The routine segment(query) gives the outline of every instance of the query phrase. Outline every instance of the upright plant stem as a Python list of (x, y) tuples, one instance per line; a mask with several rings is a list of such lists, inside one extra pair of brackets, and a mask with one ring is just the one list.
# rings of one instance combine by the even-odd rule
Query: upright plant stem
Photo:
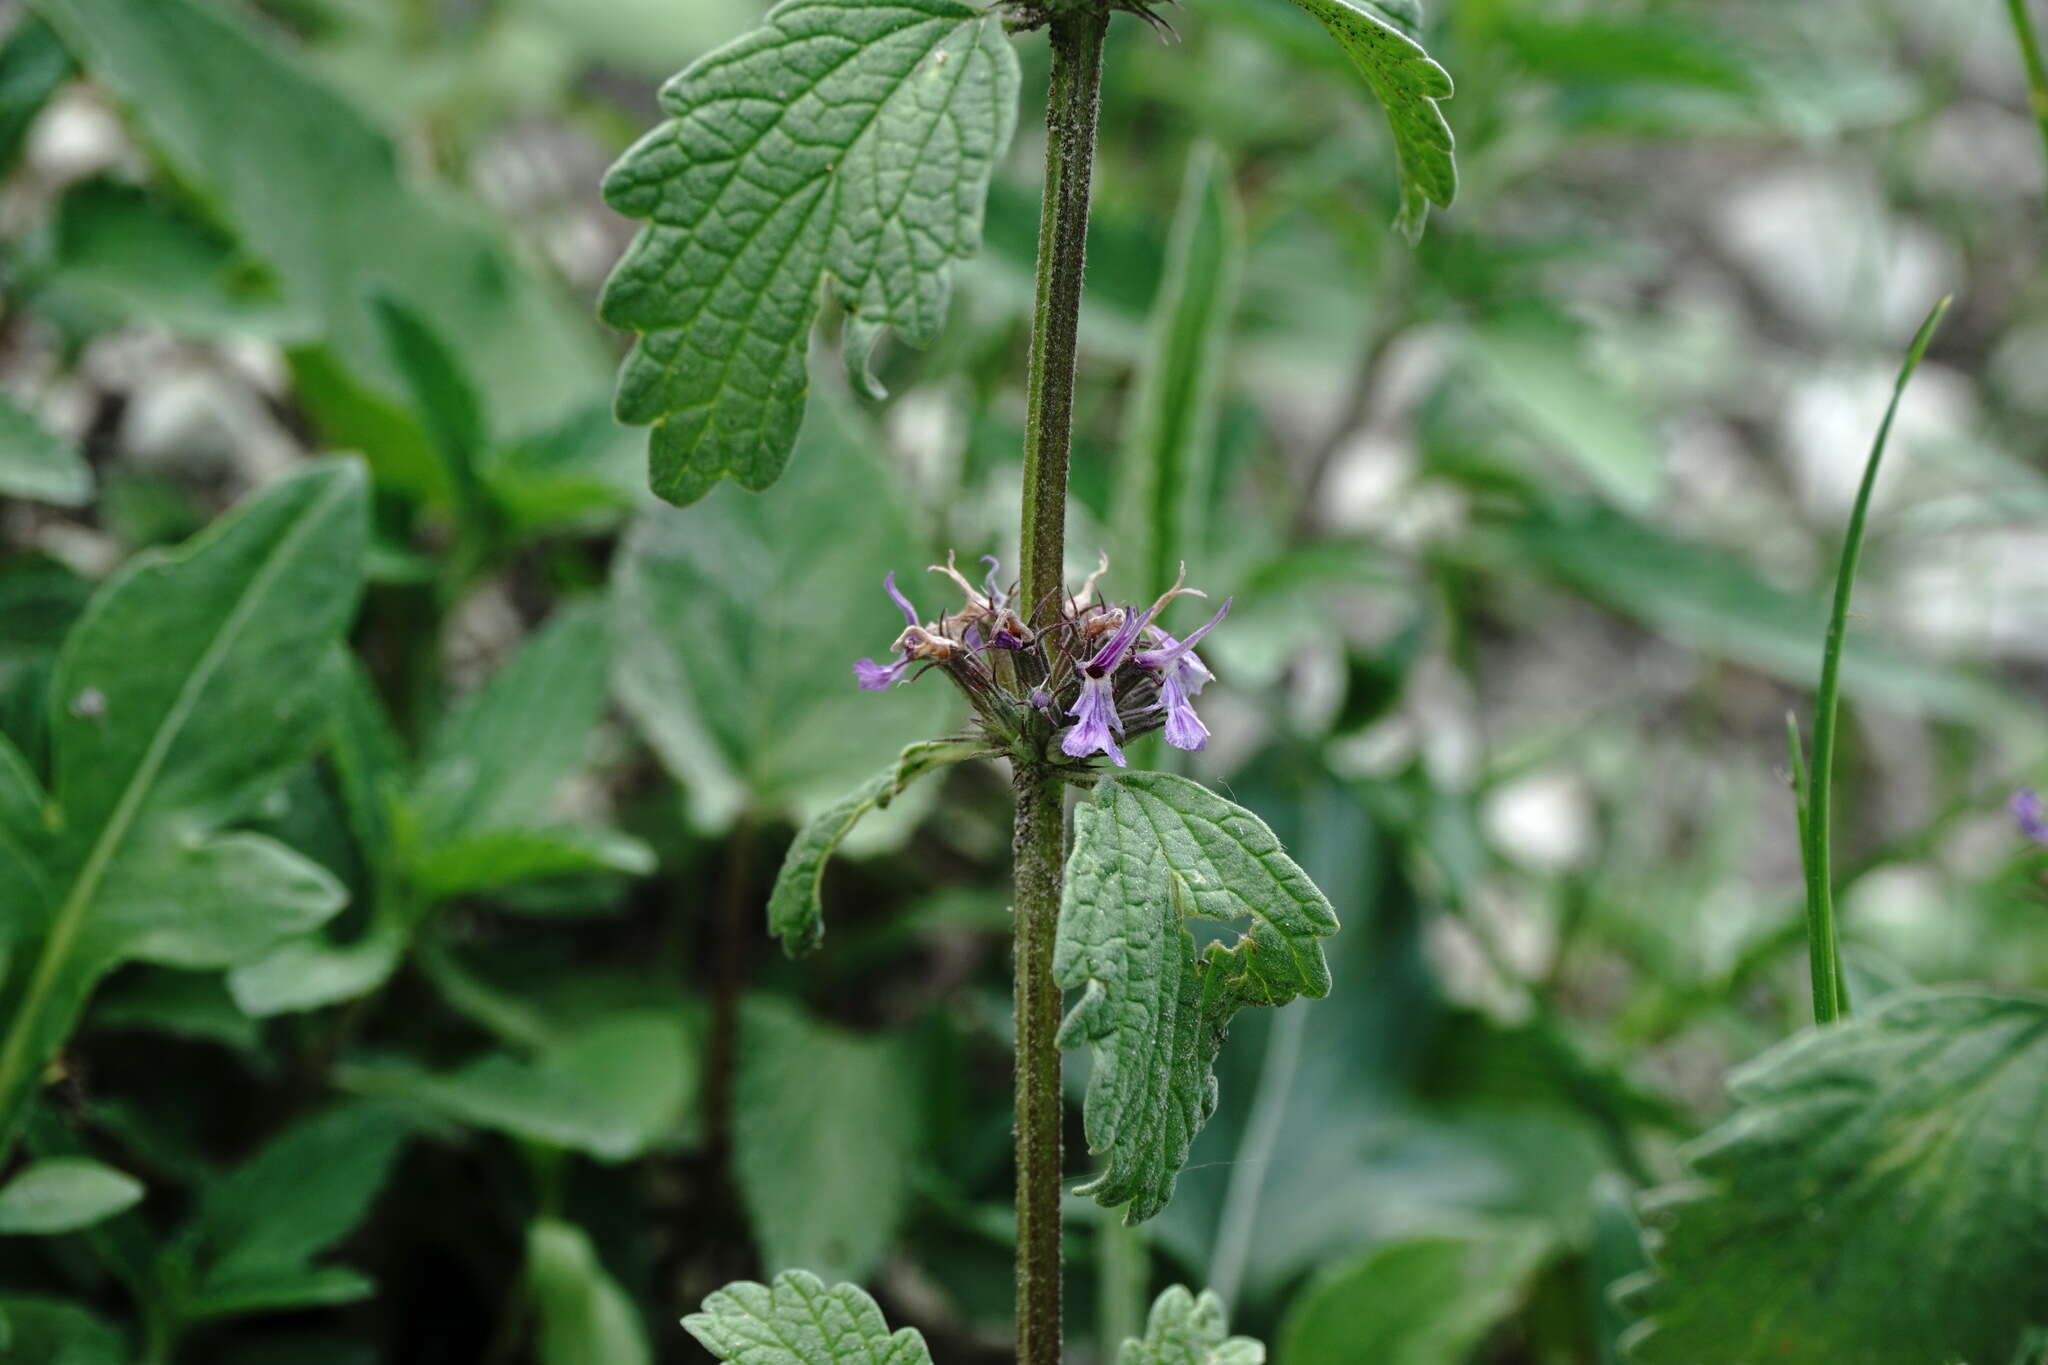
[[(1052, 63), (1047, 115), (1048, 137), (1029, 371), (1021, 536), (1021, 589), (1037, 627), (1050, 627), (1058, 618), (1062, 598), (1066, 501), (1078, 327), (1106, 14), (1093, 8), (1062, 13), (1049, 22)], [(1018, 1365), (1058, 1365), (1061, 1355), (1061, 1248), (1062, 1104), (1057, 1031), (1062, 1000), (1050, 973), (1061, 895), (1064, 840), (1061, 780), (1043, 763), (1018, 762), (1015, 774), (1015, 1058)]]
[(2028, 0), (2008, 0), (2008, 6), (2028, 80), (2031, 108), (2040, 129), (2044, 147), (2044, 154), (2048, 154), (2048, 62), (2044, 62), (2041, 45), (2028, 6)]
[(1825, 644), (1813, 728), (1811, 759), (1802, 778), (1795, 760), (1795, 778), (1803, 785), (1802, 849), (1807, 895), (1807, 925), (1814, 1012), (1818, 1024), (1827, 1024), (1849, 1013), (1850, 1005), (1843, 973), (1833, 894), (1831, 831), (1832, 821), (1832, 780), (1836, 742), (1840, 674), (1850, 603), (1861, 554), (1870, 503), (1884, 452), (1903, 394), (1950, 302), (1944, 297), (1926, 318), (1910, 347), (1873, 444), (1851, 512), (1838, 569), (1833, 604)]

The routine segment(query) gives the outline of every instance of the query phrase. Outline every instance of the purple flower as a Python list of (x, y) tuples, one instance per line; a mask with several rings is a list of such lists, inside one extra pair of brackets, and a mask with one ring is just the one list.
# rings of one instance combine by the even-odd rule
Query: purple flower
[(2044, 812), (2044, 803), (2038, 792), (2032, 788), (2021, 788), (2014, 793), (2008, 804), (2008, 809), (2017, 821), (2021, 832), (2029, 839), (2039, 844), (2048, 844), (2048, 812)]
[[(913, 663), (899, 637), (894, 663), (882, 666), (869, 659), (864, 658), (854, 662), (853, 669), (859, 686), (864, 690), (884, 690), (902, 680)], [(917, 629), (920, 624), (916, 610), (896, 586), (894, 571), (885, 574), (885, 590), (905, 616), (908, 629)]]
[(1121, 735), (1125, 729), (1114, 698), (1113, 675), (1140, 636), (1150, 618), (1151, 611), (1140, 614), (1126, 609), (1122, 620), (1096, 654), (1081, 666), (1081, 691), (1069, 714), (1077, 720), (1062, 741), (1062, 750), (1071, 757), (1084, 758), (1096, 752), (1103, 753), (1119, 766), (1126, 766), (1126, 759), (1111, 734)]
[(1161, 673), (1159, 705), (1167, 711), (1164, 735), (1168, 743), (1183, 750), (1198, 751), (1205, 746), (1210, 733), (1193, 710), (1192, 700), (1214, 675), (1193, 651), (1193, 645), (1223, 620), (1230, 608), (1233, 599), (1226, 599), (1212, 618), (1181, 641), (1165, 635), (1159, 647), (1137, 655), (1134, 661), (1140, 667)]

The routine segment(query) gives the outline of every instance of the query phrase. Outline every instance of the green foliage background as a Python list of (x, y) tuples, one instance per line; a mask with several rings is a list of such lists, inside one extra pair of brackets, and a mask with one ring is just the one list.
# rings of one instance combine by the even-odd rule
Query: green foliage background
[[(787, 473), (764, 495), (724, 486), (684, 510), (647, 497), (644, 436), (610, 417), (621, 340), (593, 321), (598, 290), (636, 227), (604, 207), (603, 171), (657, 116), (657, 83), (761, 19), (753, 0), (32, 0), (0, 10), (0, 1124), (0, 1359), (41, 1362), (695, 1362), (745, 1298), (703, 1302), (726, 1282), (808, 1270), (883, 1349), (964, 1365), (1005, 1359), (1010, 1293), (1006, 792), (985, 761), (947, 765), (861, 820), (817, 883), (826, 936), (801, 964), (767, 937), (769, 888), (794, 833), (957, 720), (942, 684), (863, 695), (847, 671), (897, 630), (884, 571), (930, 612), (945, 551), (1012, 555), (1045, 51), (1020, 35), (1022, 117), (946, 311), (875, 350), (876, 399), (820, 361)], [(1236, 607), (1206, 643), (1212, 746), (1188, 769), (1258, 814), (1335, 907), (1328, 997), (1238, 1014), (1173, 1201), (1138, 1230), (1071, 1199), (1070, 1359), (1112, 1362), (1164, 1285), (1208, 1286), (1279, 1365), (1769, 1361), (2003, 1365), (2048, 1327), (2048, 1180), (2032, 1130), (2047, 1091), (2048, 856), (2012, 829), (2006, 797), (2048, 777), (2047, 177), (2007, 14), (1972, 0), (1441, 0), (1420, 33), (1456, 82), (1457, 196), (1412, 248), (1388, 227), (1449, 196), (1426, 119), (1389, 128), (1346, 49), (1284, 0), (1190, 0), (1170, 45), (1133, 20), (1112, 27), (1077, 417), (1072, 568), (1108, 549), (1118, 598), (1149, 598), (1175, 571)], [(1810, 1035), (1783, 717), (1808, 713), (1840, 528), (1900, 353), (1930, 303), (1957, 300), (1905, 403), (1872, 521), (1846, 666), (1836, 845), (1853, 1023)], [(1249, 1365), (1212, 1299), (1172, 1298), (1156, 1314)], [(1079, 1120), (1087, 1053), (1069, 1064), (1073, 1185), (1097, 1176)], [(1181, 1057), (1175, 1079), (1199, 1109), (1206, 1057)], [(812, 938), (817, 907), (800, 897), (776, 926)], [(828, 1293), (789, 1279), (764, 1304)]]

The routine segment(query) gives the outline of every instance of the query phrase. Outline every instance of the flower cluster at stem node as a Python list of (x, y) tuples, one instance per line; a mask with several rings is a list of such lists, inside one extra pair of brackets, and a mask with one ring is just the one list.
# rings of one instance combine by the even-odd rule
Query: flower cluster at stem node
[(1223, 619), (1232, 605), (1227, 599), (1208, 621), (1180, 639), (1166, 633), (1156, 621), (1175, 596), (1202, 594), (1177, 583), (1146, 608), (1095, 600), (1097, 587), (1108, 568), (1106, 555), (1077, 593), (1067, 596), (1054, 624), (1035, 631), (1013, 605), (1015, 585), (1004, 586), (996, 559), (984, 556), (987, 573), (978, 586), (960, 572), (950, 557), (930, 570), (950, 578), (965, 594), (963, 607), (925, 623), (889, 573), (883, 587), (906, 621), (888, 664), (861, 658), (852, 668), (861, 688), (882, 691), (933, 665), (943, 670), (968, 698), (991, 741), (1016, 757), (1052, 757), (1045, 740), (1056, 737), (1058, 754), (1082, 762), (1100, 753), (1119, 766), (1127, 764), (1120, 743), (1161, 728), (1169, 745), (1186, 750), (1202, 750), (1210, 736), (1192, 702), (1214, 675), (1195, 652), (1194, 645)]

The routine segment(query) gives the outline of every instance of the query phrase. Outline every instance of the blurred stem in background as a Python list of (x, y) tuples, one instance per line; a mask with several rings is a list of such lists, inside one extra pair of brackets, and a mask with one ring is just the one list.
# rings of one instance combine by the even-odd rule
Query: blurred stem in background
[[(1107, 11), (1093, 4), (1054, 16), (1050, 21), (1051, 71), (1048, 95), (1046, 167), (1037, 255), (1036, 294), (1029, 362), (1020, 543), (1021, 588), (1035, 627), (1050, 628), (1059, 618), (1064, 587), (1065, 520), (1078, 328)], [(1064, 846), (1062, 781), (1046, 764), (1018, 763), (1015, 774), (1015, 1095), (1017, 1252), (1016, 1298), (1018, 1365), (1057, 1365), (1061, 1355), (1061, 1238), (1062, 1108), (1060, 1054), (1057, 1042), (1061, 997), (1050, 971), (1059, 911)]]
[(2029, 83), (2031, 109), (2041, 133), (2045, 155), (2048, 155), (2048, 63), (2044, 61), (2036, 29), (2025, 0), (2008, 0), (2008, 6)]

